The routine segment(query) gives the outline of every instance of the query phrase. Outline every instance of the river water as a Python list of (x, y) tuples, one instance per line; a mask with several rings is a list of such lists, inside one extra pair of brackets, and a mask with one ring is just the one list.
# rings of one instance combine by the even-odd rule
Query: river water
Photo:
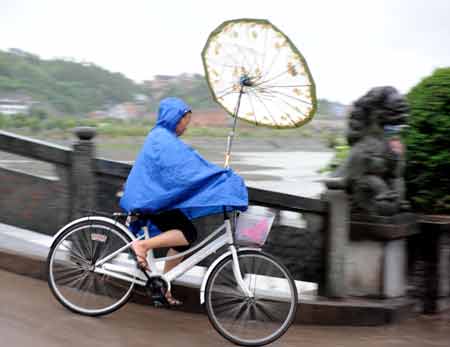
[[(327, 165), (333, 156), (333, 152), (328, 151), (323, 147), (308, 146), (307, 150), (291, 150), (303, 147), (284, 143), (267, 145), (267, 141), (256, 141), (252, 140), (240, 143), (232, 152), (231, 168), (244, 177), (248, 186), (279, 192), (307, 197), (316, 197), (323, 191), (324, 185), (318, 181), (324, 176), (317, 171)], [(0, 166), (49, 178), (56, 175), (52, 164), (14, 155), (0, 151)], [(212, 140), (208, 142), (204, 139), (200, 141), (191, 141), (194, 148), (207, 159), (222, 167), (224, 156), (224, 147), (222, 141)], [(138, 140), (134, 147), (127, 150), (111, 148), (98, 143), (97, 152), (100, 157), (126, 162), (132, 164), (140, 148), (141, 145)]]
[[(234, 155), (237, 162), (237, 170), (246, 180), (248, 186), (274, 191), (306, 197), (315, 197), (323, 191), (324, 185), (319, 180), (324, 176), (317, 172), (329, 163), (333, 156), (333, 152), (301, 151), (294, 151), (290, 152), (241, 152)], [(252, 169), (241, 168), (238, 164), (244, 164), (252, 167)]]
[[(233, 145), (231, 167), (245, 178), (247, 186), (307, 197), (316, 197), (323, 189), (323, 184), (318, 181), (322, 176), (317, 171), (327, 165), (333, 156), (333, 152), (329, 151), (318, 139), (301, 137), (272, 137), (270, 138), (236, 138)], [(144, 141), (145, 137), (121, 137), (117, 138), (103, 137), (96, 137), (95, 142), (97, 156), (109, 159), (126, 162), (132, 164)], [(41, 176), (50, 177), (56, 176), (52, 164), (34, 160), (30, 158), (17, 156), (0, 151), (0, 166), (9, 168)], [(182, 139), (192, 146), (204, 157), (220, 166), (223, 166), (226, 138), (188, 137)], [(75, 139), (69, 139), (49, 140), (60, 145), (71, 147)]]

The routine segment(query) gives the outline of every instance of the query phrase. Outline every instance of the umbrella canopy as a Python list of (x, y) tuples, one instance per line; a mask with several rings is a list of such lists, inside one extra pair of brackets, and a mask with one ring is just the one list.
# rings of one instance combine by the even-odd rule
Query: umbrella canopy
[(286, 35), (268, 21), (257, 19), (238, 19), (225, 22), (211, 33), (202, 52), (202, 57), (206, 78), (213, 97), (230, 115), (234, 116), (239, 104), (237, 117), (255, 124), (279, 128), (287, 128), (298, 127), (309, 121), (313, 116), (316, 110), (316, 99), (314, 82), (306, 62), (302, 55)]

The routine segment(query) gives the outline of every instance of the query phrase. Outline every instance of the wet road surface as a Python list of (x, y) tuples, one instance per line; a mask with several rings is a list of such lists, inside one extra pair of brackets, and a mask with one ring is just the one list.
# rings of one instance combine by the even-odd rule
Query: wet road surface
[[(210, 325), (206, 315), (177, 312), (129, 303), (121, 309), (110, 315), (99, 318), (86, 317), (72, 313), (60, 305), (52, 296), (45, 282), (5, 272), (0, 270), (0, 346), (5, 347), (62, 347), (79, 346), (100, 347), (122, 347), (131, 346), (135, 347), (172, 346), (192, 347), (213, 346), (233, 346), (216, 333)], [(271, 346), (369, 347), (375, 346), (410, 347), (450, 347), (450, 313), (438, 316), (430, 317), (423, 316), (409, 320), (397, 325), (380, 327), (337, 327), (298, 325), (292, 326), (285, 336)]]

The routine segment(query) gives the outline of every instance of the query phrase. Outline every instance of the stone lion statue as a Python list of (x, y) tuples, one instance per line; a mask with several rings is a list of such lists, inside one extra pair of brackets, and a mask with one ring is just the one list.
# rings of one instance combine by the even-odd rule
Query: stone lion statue
[(351, 198), (351, 212), (361, 214), (391, 216), (408, 208), (408, 203), (404, 200), (405, 192), (403, 176), (404, 166), (404, 148), (398, 133), (400, 129), (406, 122), (408, 107), (405, 99), (394, 87), (375, 87), (366, 94), (354, 102), (349, 112), (347, 139), (351, 148), (349, 156), (343, 167), (339, 170), (339, 176), (343, 175), (346, 188)]

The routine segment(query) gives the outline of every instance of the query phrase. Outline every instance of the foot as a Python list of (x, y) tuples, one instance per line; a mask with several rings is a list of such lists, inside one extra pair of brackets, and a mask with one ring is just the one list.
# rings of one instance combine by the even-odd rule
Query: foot
[(146, 252), (143, 248), (139, 246), (139, 241), (132, 242), (131, 249), (135, 255), (137, 260), (138, 266), (140, 269), (149, 271), (150, 269), (149, 270), (147, 259)]
[(171, 293), (172, 292), (167, 291), (165, 295), (165, 300), (166, 298), (167, 304), (171, 307), (177, 307), (183, 305), (183, 302), (174, 298)]

